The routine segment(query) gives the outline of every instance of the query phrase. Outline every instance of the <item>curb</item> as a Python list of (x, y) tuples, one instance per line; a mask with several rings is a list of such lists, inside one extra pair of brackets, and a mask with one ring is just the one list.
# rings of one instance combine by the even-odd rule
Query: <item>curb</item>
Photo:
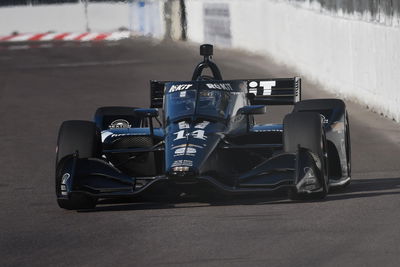
[(77, 32), (73, 33), (69, 32), (61, 33), (55, 33), (51, 32), (45, 33), (28, 33), (16, 34), (5, 36), (0, 36), (0, 43), (9, 42), (32, 42), (71, 41), (79, 42), (100, 41), (118, 41), (118, 40), (130, 38), (131, 34), (129, 31), (119, 31), (117, 32), (106, 33), (86, 32)]

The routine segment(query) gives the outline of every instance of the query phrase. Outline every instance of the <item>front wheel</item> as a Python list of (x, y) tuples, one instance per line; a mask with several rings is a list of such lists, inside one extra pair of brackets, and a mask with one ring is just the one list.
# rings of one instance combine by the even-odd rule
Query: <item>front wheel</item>
[(63, 167), (65, 163), (65, 159), (69, 156), (74, 154), (77, 152), (80, 158), (95, 158), (100, 156), (101, 150), (101, 140), (99, 131), (94, 123), (89, 121), (84, 121), (75, 120), (71, 121), (66, 121), (60, 126), (57, 145), (56, 162), (56, 175), (55, 179), (57, 202), (60, 208), (71, 210), (80, 209), (90, 209), (96, 207), (96, 199), (86, 194), (76, 193), (67, 195), (65, 188), (70, 175), (69, 173), (63, 173)]
[(308, 150), (320, 159), (321, 165), (317, 168), (319, 172), (321, 190), (313, 193), (299, 193), (296, 188), (289, 192), (289, 198), (293, 200), (318, 199), (324, 199), (328, 192), (328, 175), (327, 152), (326, 138), (321, 117), (318, 113), (312, 112), (297, 112), (286, 115), (284, 119), (284, 151), (287, 153), (297, 153), (299, 148), (300, 147)]

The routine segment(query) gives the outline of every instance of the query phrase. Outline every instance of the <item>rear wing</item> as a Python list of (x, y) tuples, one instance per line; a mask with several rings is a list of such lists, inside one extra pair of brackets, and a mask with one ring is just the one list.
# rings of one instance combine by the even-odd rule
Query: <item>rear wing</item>
[[(186, 82), (180, 81), (175, 83), (180, 84), (193, 84), (198, 85), (198, 88), (204, 87), (205, 88), (212, 88), (216, 90), (219, 88), (226, 88), (227, 83), (233, 91), (238, 91), (245, 92), (252, 105), (293, 105), (301, 100), (301, 80), (298, 76), (293, 78), (263, 79), (242, 80), (204, 81), (190, 81)], [(150, 108), (163, 108), (163, 101), (166, 83), (170, 84), (170, 81), (150, 81)], [(219, 87), (218, 84), (224, 85)], [(186, 90), (181, 88), (178, 90)]]
[(293, 78), (266, 79), (248, 80), (247, 83), (248, 97), (252, 105), (293, 105), (301, 100), (301, 80), (298, 76)]

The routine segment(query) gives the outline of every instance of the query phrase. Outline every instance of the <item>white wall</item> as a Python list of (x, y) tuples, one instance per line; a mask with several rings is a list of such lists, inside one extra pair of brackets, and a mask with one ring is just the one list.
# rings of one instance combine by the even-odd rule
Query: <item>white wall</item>
[(87, 26), (92, 32), (108, 32), (115, 31), (122, 27), (134, 31), (141, 34), (162, 38), (165, 32), (163, 20), (163, 7), (164, 1), (152, 0), (141, 1), (145, 5), (140, 5), (138, 0), (129, 3), (125, 2), (113, 3), (89, 3), (86, 16), (84, 3), (70, 4), (27, 6), (5, 7), (0, 7), (0, 36), (9, 34), (15, 31), (22, 33), (38, 33), (50, 31), (61, 32), (83, 32), (87, 30)]
[(343, 17), (303, 5), (290, 3), (285, 0), (189, 0), (186, 4), (187, 8), (188, 28), (188, 39), (197, 42), (206, 42), (204, 35), (202, 13), (204, 3), (228, 3), (230, 8), (231, 34), (231, 46), (269, 55), (279, 62), (294, 66), (302, 76), (316, 80), (325, 86), (329, 90), (367, 105), (378, 112), (400, 121), (400, 87), (398, 81), (400, 74), (400, 29), (395, 22), (392, 26), (362, 21), (349, 15)]
[(58, 31), (62, 32), (67, 31), (85, 31), (86, 20), (85, 20), (83, 4), (64, 4), (63, 5), (35, 6), (28, 6), (6, 7), (0, 8), (0, 35), (7, 35), (14, 31), (31, 33), (36, 32)]
[(88, 6), (88, 22), (90, 30), (96, 32), (107, 31), (114, 31), (121, 27), (129, 29), (130, 19), (129, 13), (133, 11), (131, 9), (128, 4), (122, 3), (117, 3), (113, 4), (107, 3), (90, 3)]

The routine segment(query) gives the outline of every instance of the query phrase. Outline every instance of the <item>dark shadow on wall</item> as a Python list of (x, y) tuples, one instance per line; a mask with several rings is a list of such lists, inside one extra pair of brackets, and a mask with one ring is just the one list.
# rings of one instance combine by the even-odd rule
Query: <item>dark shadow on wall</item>
[(82, 1), (80, 0), (3, 0), (1, 1), (0, 2), (0, 6), (11, 6), (30, 5), (46, 5), (53, 4), (72, 3), (78, 3)]
[(34, 5), (32, 6), (39, 5), (50, 5), (57, 4), (70, 3), (91, 2), (110, 2), (108, 3), (115, 2), (132, 2), (135, 0), (1, 0), (0, 3), (0, 7), (3, 6), (11, 6), (30, 5)]
[(335, 12), (341, 10), (346, 13), (351, 14), (358, 12), (359, 13), (364, 13), (369, 12), (374, 20), (379, 20), (379, 16), (381, 12), (388, 16), (392, 16), (400, 13), (400, 1), (386, 0), (288, 0), (291, 2), (318, 2), (322, 8)]

